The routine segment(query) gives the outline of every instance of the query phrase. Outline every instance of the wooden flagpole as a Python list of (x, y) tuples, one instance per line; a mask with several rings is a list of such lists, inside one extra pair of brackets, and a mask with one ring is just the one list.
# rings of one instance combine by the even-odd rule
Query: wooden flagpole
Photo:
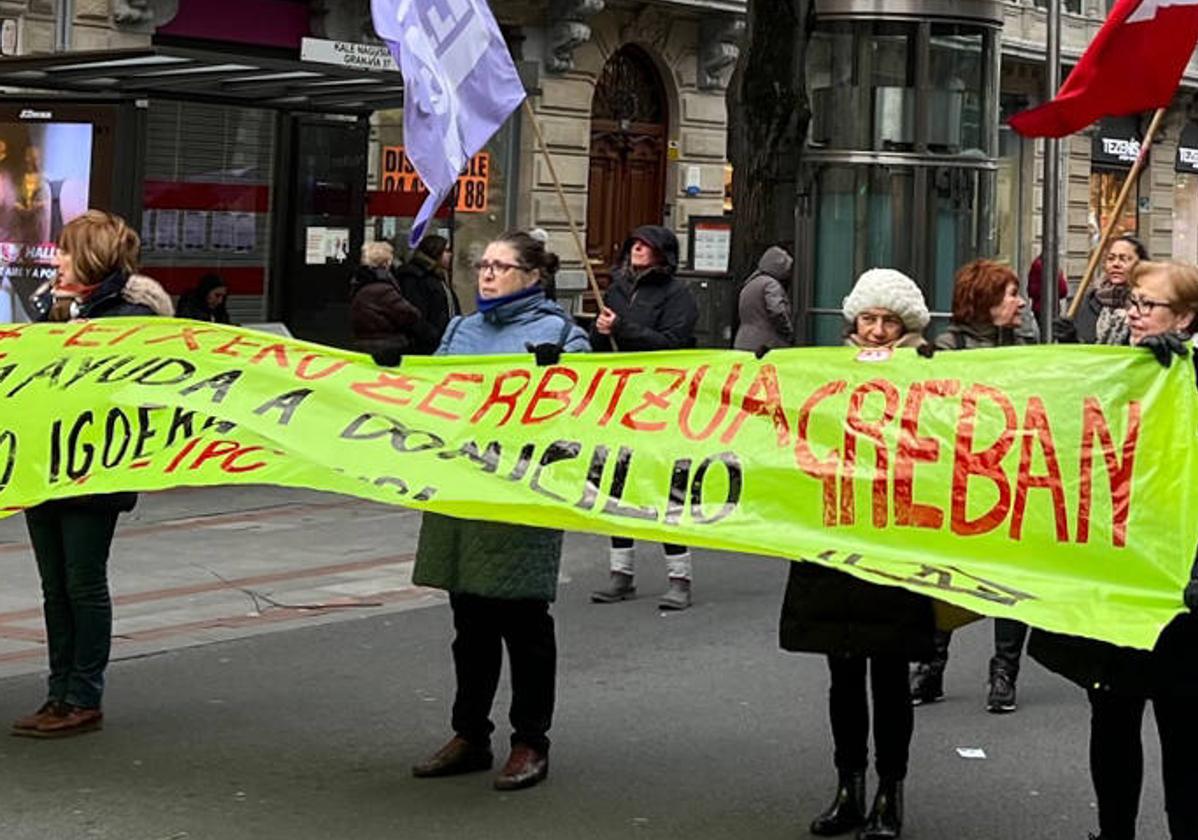
[[(1148, 157), (1149, 150), (1166, 112), (1166, 108), (1157, 108), (1141, 146), (1140, 152), (1117, 198), (1116, 204), (1103, 230), (1100, 241), (1090, 257), (1085, 274), (1082, 279), (1067, 312), (1068, 319), (1074, 318), (1086, 292), (1091, 284), (1099, 262), (1105, 253), (1111, 239), (1116, 224), (1124, 209), (1132, 188), (1137, 182)], [(1043, 283), (1056, 283), (1055, 278), (1045, 277)]]
[(527, 97), (523, 103), (524, 110), (533, 129), (538, 144), (546, 162), (570, 230), (588, 279), (589, 286), (596, 299), (600, 311), (604, 306), (603, 295), (593, 271), (580, 234), (569, 208), (565, 194), (536, 116)]

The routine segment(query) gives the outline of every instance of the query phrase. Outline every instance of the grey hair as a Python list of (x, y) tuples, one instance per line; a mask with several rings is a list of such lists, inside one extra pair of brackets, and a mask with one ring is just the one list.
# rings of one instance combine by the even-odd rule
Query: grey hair
[(385, 268), (390, 266), (394, 258), (394, 248), (390, 243), (381, 241), (373, 241), (365, 244), (362, 249), (362, 264), (370, 267)]

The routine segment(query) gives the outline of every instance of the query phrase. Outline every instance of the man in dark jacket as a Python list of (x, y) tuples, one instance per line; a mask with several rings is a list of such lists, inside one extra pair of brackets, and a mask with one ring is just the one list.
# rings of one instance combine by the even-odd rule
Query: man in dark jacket
[[(643, 351), (680, 349), (693, 346), (698, 313), (697, 303), (687, 283), (676, 276), (679, 250), (678, 240), (670, 230), (659, 226), (644, 226), (635, 230), (624, 244), (600, 313), (592, 329), (591, 344), (597, 350)], [(591, 593), (594, 603), (614, 603), (634, 597), (634, 543), (632, 539), (613, 537), (611, 543), (610, 567), (611, 575), (609, 586)], [(691, 605), (691, 555), (685, 546), (666, 544), (665, 549), (669, 587), (658, 603), (662, 609), (684, 610)]]
[(420, 241), (410, 261), (403, 265), (396, 274), (404, 296), (420, 312), (430, 328), (425, 340), (417, 341), (407, 352), (414, 354), (433, 354), (437, 349), (448, 323), (461, 312), (461, 306), (449, 280), (448, 271), (452, 256), (446, 238), (436, 235), (427, 235)]

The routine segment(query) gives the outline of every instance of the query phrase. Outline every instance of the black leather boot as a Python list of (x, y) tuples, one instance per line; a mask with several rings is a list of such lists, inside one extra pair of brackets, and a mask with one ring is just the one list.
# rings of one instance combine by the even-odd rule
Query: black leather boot
[(833, 836), (846, 833), (862, 825), (865, 819), (865, 771), (851, 771), (839, 773), (838, 788), (833, 801), (826, 811), (821, 814), (811, 823), (810, 832), (818, 836)]
[(869, 815), (858, 836), (858, 840), (893, 840), (900, 837), (903, 814), (903, 781), (893, 779), (880, 779), (878, 789)]

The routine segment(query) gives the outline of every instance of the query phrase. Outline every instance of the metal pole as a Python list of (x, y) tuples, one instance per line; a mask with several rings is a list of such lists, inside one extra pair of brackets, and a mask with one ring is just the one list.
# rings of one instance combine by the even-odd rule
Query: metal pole
[[(1042, 261), (1039, 327), (1042, 341), (1049, 342), (1052, 338), (1052, 324), (1058, 309), (1059, 231), (1060, 199), (1060, 141), (1054, 137), (1045, 140), (1042, 221)], [(1048, 16), (1045, 81), (1046, 93), (1045, 102), (1054, 97), (1061, 84), (1060, 39), (1061, 17), (1060, 10), (1061, 0), (1048, 0)]]
[(74, 0), (58, 0), (56, 7), (54, 41), (54, 52), (65, 52), (71, 50), (71, 30), (75, 4)]

